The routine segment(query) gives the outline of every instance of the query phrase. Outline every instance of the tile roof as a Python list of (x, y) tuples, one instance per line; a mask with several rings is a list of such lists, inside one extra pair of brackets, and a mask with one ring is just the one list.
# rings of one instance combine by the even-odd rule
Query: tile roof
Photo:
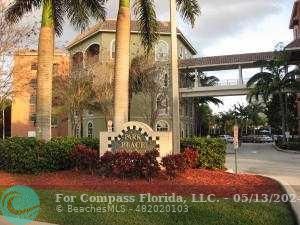
[(274, 54), (273, 52), (261, 52), (259, 53), (255, 53), (239, 54), (231, 55), (215, 56), (196, 58), (181, 60), (180, 65), (180, 67), (203, 67), (201, 68), (210, 67), (217, 67), (224, 66), (224, 69), (226, 66), (231, 67), (236, 66), (244, 64), (249, 65), (249, 66), (255, 62), (261, 60), (269, 60), (273, 58)]
[(295, 40), (288, 44), (285, 48), (285, 49), (290, 50), (295, 49), (299, 49), (300, 47), (300, 39), (295, 39)]
[[(76, 36), (74, 40), (73, 40), (68, 44), (67, 48), (71, 48), (82, 40), (97, 33), (101, 31), (111, 32), (115, 32), (116, 30), (116, 20), (108, 20), (97, 23), (93, 26), (85, 31), (85, 32), (80, 34)], [(170, 34), (171, 30), (170, 22), (159, 22), (159, 33), (165, 33)], [(139, 26), (137, 22), (138, 21), (131, 21), (131, 32), (133, 33), (140, 32)], [(178, 35), (180, 35), (182, 38), (191, 49), (193, 53), (194, 52), (197, 53), (196, 51), (183, 34), (179, 29), (177, 29)]]

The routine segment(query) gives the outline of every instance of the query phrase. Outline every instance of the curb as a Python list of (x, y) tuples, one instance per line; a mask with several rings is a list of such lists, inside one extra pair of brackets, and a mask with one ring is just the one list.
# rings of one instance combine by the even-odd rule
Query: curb
[(298, 154), (300, 154), (300, 151), (288, 150), (282, 149), (277, 146), (275, 145), (277, 144), (273, 144), (273, 148), (275, 148), (275, 150), (287, 153)]
[(294, 202), (289, 201), (290, 205), (295, 217), (297, 224), (300, 225), (300, 201), (299, 197), (292, 187), (291, 186), (290, 184), (289, 184), (285, 181), (276, 177), (270, 176), (269, 178), (276, 180), (289, 196), (293, 196), (297, 196), (297, 198), (298, 199)]

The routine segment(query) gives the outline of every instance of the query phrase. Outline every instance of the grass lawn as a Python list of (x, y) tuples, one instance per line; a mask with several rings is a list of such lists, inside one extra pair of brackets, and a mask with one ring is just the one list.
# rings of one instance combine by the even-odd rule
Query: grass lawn
[[(40, 198), (41, 204), (41, 212), (37, 220), (42, 221), (49, 222), (61, 225), (159, 225), (247, 225), (294, 225), (296, 224), (288, 204), (280, 203), (235, 203), (231, 200), (219, 200), (219, 202), (209, 203), (192, 203), (190, 198), (186, 198), (188, 207), (188, 212), (166, 213), (155, 212), (149, 213), (137, 212), (128, 210), (124, 213), (114, 213), (110, 212), (104, 213), (69, 213), (65, 212), (59, 213), (56, 209), (59, 204), (66, 211), (69, 204), (80, 207), (86, 207), (92, 204), (96, 206), (107, 206), (107, 203), (82, 203), (80, 200), (80, 195), (85, 193), (92, 196), (103, 195), (108, 196), (108, 193), (77, 191), (41, 190), (36, 190)], [(77, 196), (75, 203), (55, 203), (57, 193), (66, 195)], [(139, 204), (137, 201), (133, 203), (114, 203), (119, 206), (124, 205), (128, 208), (136, 209)], [(0, 195), (4, 189), (0, 188)], [(116, 194), (109, 194), (109, 196), (116, 196)], [(163, 203), (173, 205), (175, 203)]]

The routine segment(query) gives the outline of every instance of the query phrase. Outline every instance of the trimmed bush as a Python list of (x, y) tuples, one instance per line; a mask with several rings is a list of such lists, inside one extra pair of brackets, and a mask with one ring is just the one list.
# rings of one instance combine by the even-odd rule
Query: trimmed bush
[(70, 157), (73, 150), (78, 143), (78, 139), (72, 138), (54, 138), (49, 141), (44, 145), (43, 150), (43, 165), (44, 163), (43, 169), (47, 171), (55, 171), (71, 169), (74, 165)]
[(186, 161), (184, 155), (182, 154), (178, 154), (174, 155), (169, 155), (163, 158), (162, 159), (162, 166), (165, 167), (166, 171), (166, 174), (171, 178), (175, 178), (179, 173), (184, 171), (187, 167)]
[(182, 154), (183, 154), (184, 157), (186, 162), (186, 166), (189, 168), (197, 168), (198, 164), (199, 156), (198, 150), (194, 148), (185, 148), (185, 149)]
[(97, 166), (99, 159), (99, 155), (98, 151), (90, 148), (84, 145), (77, 145), (71, 154), (71, 160), (72, 162), (75, 166), (77, 170), (87, 170), (93, 174), (94, 170), (98, 167)]
[(154, 150), (145, 153), (142, 158), (141, 172), (143, 177), (149, 181), (151, 181), (154, 177), (158, 176), (160, 170), (160, 166), (157, 160), (157, 157), (159, 157), (159, 152), (158, 150)]
[(23, 138), (15, 137), (0, 141), (0, 168), (8, 172), (13, 173), (36, 173), (40, 171), (42, 167), (40, 157), (42, 153), (40, 147), (44, 144), (38, 141), (34, 138)]
[(181, 144), (182, 147), (190, 147), (198, 149), (199, 155), (198, 161), (199, 165), (199, 167), (210, 169), (223, 169), (225, 168), (226, 148), (226, 144), (223, 140), (219, 139), (212, 138), (206, 139), (208, 138), (203, 138), (193, 137), (195, 138), (184, 139)]
[(129, 178), (144, 178), (150, 181), (153, 177), (157, 176), (160, 169), (159, 164), (156, 158), (158, 155), (158, 150), (147, 152), (145, 154), (141, 154), (137, 152), (131, 152), (119, 151), (115, 153), (110, 152), (106, 152), (100, 159), (98, 170), (98, 174), (103, 176), (110, 177), (116, 177), (124, 179)]
[(99, 149), (99, 143), (100, 143), (98, 138), (92, 138), (84, 137), (86, 138), (81, 138), (77, 139), (78, 144), (84, 145), (91, 149), (93, 149), (98, 151)]
[(98, 149), (99, 144), (96, 144), (98, 140), (85, 138), (81, 139), (67, 137), (61, 138), (55, 138), (47, 142), (38, 141), (34, 138), (13, 137), (15, 138), (10, 138), (0, 141), (0, 169), (10, 172), (19, 173), (35, 173), (47, 171), (55, 171), (69, 169), (74, 167), (74, 164), (71, 158), (71, 154), (77, 144), (85, 143), (89, 147), (93, 149)]

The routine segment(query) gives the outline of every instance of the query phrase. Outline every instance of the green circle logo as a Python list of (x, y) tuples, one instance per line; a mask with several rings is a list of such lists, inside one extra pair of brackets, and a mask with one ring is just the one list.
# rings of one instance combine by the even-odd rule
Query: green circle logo
[(3, 193), (1, 198), (0, 209), (5, 219), (11, 223), (15, 225), (24, 225), (29, 223), (36, 219), (40, 211), (40, 201), (38, 196), (35, 191), (28, 187), (22, 186), (14, 186), (5, 190)]

